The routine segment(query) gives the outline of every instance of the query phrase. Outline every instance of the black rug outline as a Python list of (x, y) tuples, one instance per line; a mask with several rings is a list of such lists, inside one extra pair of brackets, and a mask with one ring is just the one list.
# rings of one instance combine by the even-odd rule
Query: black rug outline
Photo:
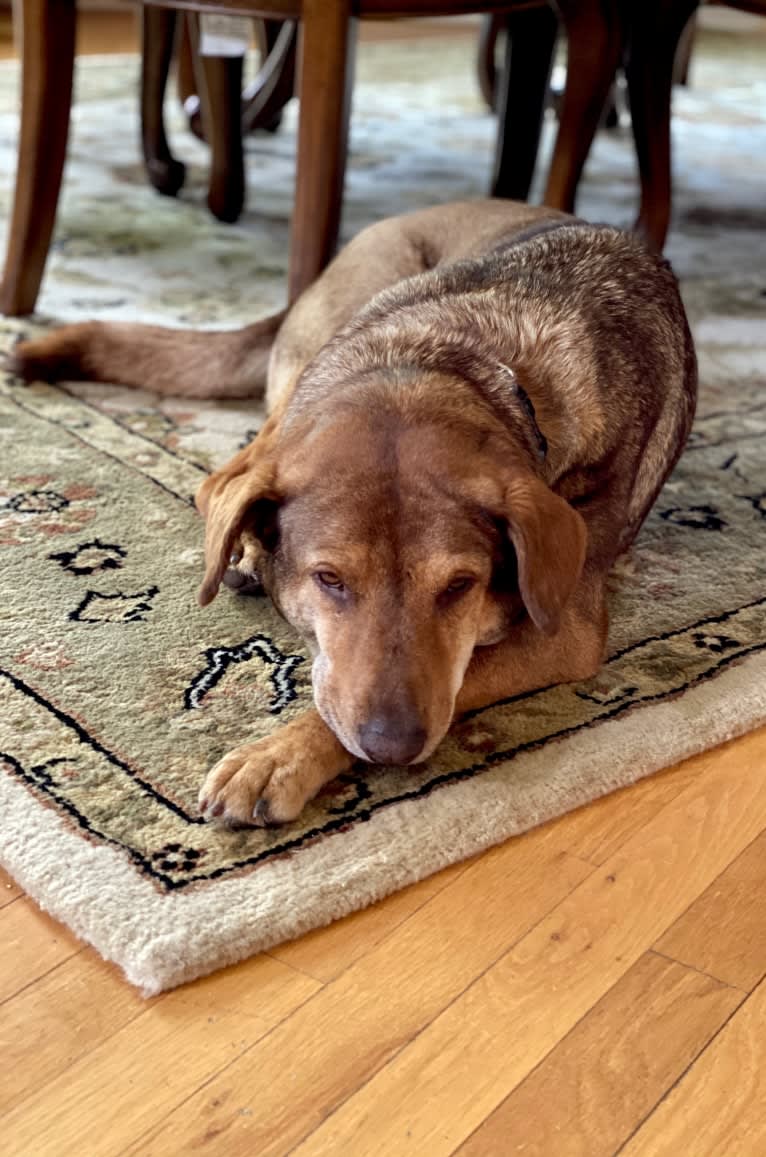
[[(241, 643), (229, 648), (218, 646), (208, 647), (204, 653), (207, 664), (192, 680), (185, 690), (183, 699), (185, 710), (198, 710), (207, 694), (220, 683), (230, 666), (249, 661), (256, 654), (272, 666), (269, 676), (274, 689), (276, 706), (268, 708), (269, 714), (278, 715), (297, 697), (292, 673), (302, 663), (306, 661), (305, 656), (297, 654), (285, 654), (264, 634), (257, 632)], [(263, 652), (269, 649), (276, 651), (281, 657), (281, 661), (273, 659)], [(201, 694), (193, 701), (199, 687), (203, 687)], [(284, 688), (279, 685), (280, 677), (285, 679)]]

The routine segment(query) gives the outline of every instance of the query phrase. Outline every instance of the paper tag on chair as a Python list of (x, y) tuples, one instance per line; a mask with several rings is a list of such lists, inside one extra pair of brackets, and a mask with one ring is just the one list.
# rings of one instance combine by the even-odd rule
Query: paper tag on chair
[(204, 13), (200, 15), (200, 53), (204, 56), (236, 57), (245, 55), (250, 44), (252, 32), (252, 19), (248, 17), (231, 16), (218, 14)]

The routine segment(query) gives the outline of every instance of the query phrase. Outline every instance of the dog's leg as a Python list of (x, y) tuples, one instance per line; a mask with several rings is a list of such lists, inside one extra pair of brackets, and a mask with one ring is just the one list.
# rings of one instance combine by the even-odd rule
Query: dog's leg
[(512, 636), (496, 645), (477, 649), (473, 655), (456, 702), (456, 718), (471, 710), (490, 705), (508, 697), (559, 683), (577, 681), (591, 677), (599, 670), (604, 657), (608, 623), (603, 579), (584, 579), (562, 613), (561, 626), (554, 636), (543, 635), (529, 619), (519, 625)]
[(264, 827), (284, 823), (294, 819), (325, 784), (350, 767), (354, 757), (345, 750), (315, 709), (309, 709), (265, 739), (233, 749), (209, 772), (200, 791), (199, 806), (205, 818), (216, 818), (233, 827), (254, 825)]
[(8, 357), (6, 365), (9, 370), (28, 381), (89, 380), (117, 383), (152, 390), (162, 394), (199, 398), (247, 397), (263, 394), (271, 347), (285, 314), (280, 313), (237, 331), (192, 331), (131, 324), (90, 322), (62, 327), (34, 340), (19, 343)]

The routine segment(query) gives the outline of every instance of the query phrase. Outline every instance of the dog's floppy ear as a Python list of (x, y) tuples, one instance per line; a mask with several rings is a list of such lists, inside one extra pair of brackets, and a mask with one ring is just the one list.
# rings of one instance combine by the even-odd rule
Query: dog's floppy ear
[(531, 473), (524, 473), (510, 480), (505, 492), (505, 515), (517, 557), (520, 592), (528, 612), (536, 626), (546, 634), (555, 634), (559, 627), (561, 612), (573, 592), (582, 572), (587, 544), (587, 532), (584, 520), (564, 499), (553, 493), (547, 485)]
[(238, 453), (227, 465), (207, 478), (196, 495), (196, 507), (206, 519), (205, 550), (206, 570), (198, 595), (199, 604), (204, 607), (214, 599), (229, 562), (232, 549), (246, 519), (253, 515), (254, 531), (258, 536), (258, 516), (279, 501), (275, 488), (275, 470), (272, 458), (268, 454), (258, 453), (257, 442)]

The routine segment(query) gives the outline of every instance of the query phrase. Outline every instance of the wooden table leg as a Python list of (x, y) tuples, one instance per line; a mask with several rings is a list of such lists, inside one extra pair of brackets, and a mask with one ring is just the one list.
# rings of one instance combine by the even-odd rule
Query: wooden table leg
[[(566, 27), (568, 44), (567, 75), (560, 115), (560, 122), (544, 199), (547, 205), (569, 212), (573, 211), (577, 185), (603, 111), (622, 54), (623, 40), (619, 0), (559, 0), (558, 4)], [(650, 6), (652, 0), (640, 0), (640, 5)]]
[(499, 115), (495, 167), (491, 190), (493, 196), (524, 200), (528, 197), (537, 157), (552, 61), (559, 21), (555, 11), (547, 5), (506, 14), (507, 39), (504, 70), (499, 80), (496, 105)]
[(37, 298), (53, 230), (66, 150), (70, 114), (75, 46), (76, 0), (25, 0), (21, 6), (22, 32), (22, 110), (15, 193), (3, 279), (0, 291), (0, 310), (5, 314), (15, 316), (32, 312)]
[(354, 65), (356, 22), (351, 16), (349, 0), (304, 0), (299, 53), (299, 87), (300, 101), (296, 195), (291, 237), (288, 291), (291, 302), (313, 282), (332, 256), (336, 244), (341, 212)]
[(177, 13), (172, 9), (164, 9), (151, 4), (143, 4), (142, 9), (141, 125), (143, 153), (149, 179), (157, 190), (166, 195), (175, 196), (182, 186), (185, 178), (185, 166), (171, 155), (164, 123), (164, 99), (169, 68), (173, 52)]

